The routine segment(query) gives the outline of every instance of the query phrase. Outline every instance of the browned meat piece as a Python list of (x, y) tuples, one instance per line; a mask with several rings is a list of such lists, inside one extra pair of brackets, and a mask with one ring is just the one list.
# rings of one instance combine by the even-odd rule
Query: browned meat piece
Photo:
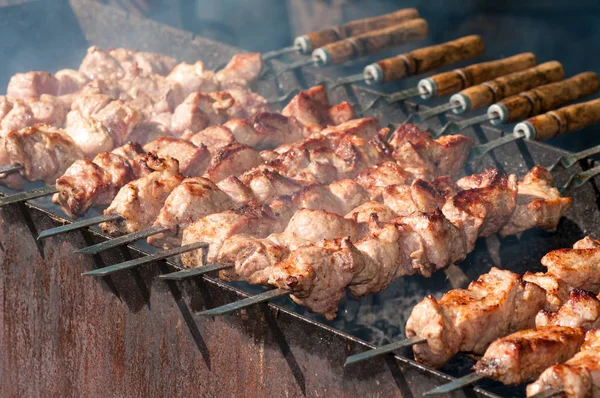
[(94, 119), (101, 122), (106, 128), (111, 135), (113, 139), (118, 145), (127, 142), (129, 136), (135, 127), (141, 120), (141, 115), (139, 111), (121, 100), (115, 100), (106, 105), (103, 109), (92, 115)]
[(420, 362), (435, 367), (441, 366), (459, 351), (483, 354), (492, 341), (513, 332), (533, 327), (535, 314), (544, 307), (545, 293), (543, 289), (534, 284), (523, 281), (520, 276), (508, 271), (492, 268), (489, 273), (483, 275), (476, 281), (471, 283), (467, 289), (453, 289), (438, 300), (430, 295), (414, 307), (406, 326), (407, 337), (419, 336), (427, 339), (427, 343), (415, 345), (413, 349), (416, 359)]
[[(27, 180), (18, 172), (14, 172), (6, 174), (0, 174), (0, 184), (7, 187), (12, 189), (19, 190), (23, 188), (27, 184)], [(0, 131), (0, 165), (9, 165), (11, 161), (9, 154), (6, 149), (5, 142), (5, 137), (8, 131)]]
[[(182, 245), (198, 242), (205, 242), (210, 244), (207, 256), (207, 261), (214, 262), (224, 241), (231, 236), (237, 234), (249, 234), (258, 237), (266, 237), (278, 222), (274, 214), (265, 206), (261, 206), (254, 203), (250, 203), (237, 209), (233, 209), (222, 212), (209, 215), (195, 222), (183, 230), (183, 234)], [(202, 250), (196, 250), (191, 252), (186, 253), (181, 256), (184, 266), (190, 268), (198, 267), (203, 265), (203, 261)]]
[(286, 143), (294, 142), (303, 138), (303, 133), (302, 128), (295, 120), (276, 113), (259, 113), (248, 119), (233, 119), (226, 122), (223, 127), (228, 128), (239, 143), (251, 146), (259, 150), (276, 147)]
[(115, 141), (105, 126), (99, 121), (89, 118), (82, 117), (78, 111), (72, 111), (67, 114), (65, 133), (78, 145), (86, 158), (93, 158), (96, 154), (112, 150), (115, 146)]
[(585, 341), (580, 350), (576, 355), (563, 364), (555, 365), (545, 370), (538, 379), (538, 380), (527, 387), (527, 396), (532, 396), (542, 392), (548, 389), (552, 389), (562, 391), (561, 395), (570, 398), (596, 398), (600, 389), (600, 362), (598, 358), (600, 354), (600, 330), (594, 330), (586, 333)]
[(536, 326), (550, 326), (552, 325), (570, 327), (582, 327), (588, 330), (600, 328), (600, 300), (591, 293), (575, 288), (570, 292), (569, 297), (564, 304), (557, 312), (551, 312), (544, 310), (540, 311), (536, 317)]
[(146, 75), (159, 75), (164, 76), (168, 75), (177, 64), (177, 61), (171, 57), (159, 54), (148, 52), (135, 52), (133, 55), (133, 60), (138, 68)]
[(346, 214), (357, 207), (361, 204), (367, 202), (369, 198), (369, 194), (368, 191), (355, 181), (347, 179), (344, 179), (335, 181), (327, 186), (328, 191), (337, 199), (335, 203), (335, 209), (331, 211), (341, 214)]
[(543, 288), (546, 292), (546, 305), (545, 310), (553, 312), (558, 311), (561, 306), (566, 302), (569, 296), (569, 291), (570, 287), (561, 279), (547, 273), (536, 273), (526, 272), (523, 276), (523, 280), (533, 283)]
[(75, 218), (83, 215), (91, 206), (110, 204), (120, 188), (135, 177), (127, 159), (111, 153), (104, 152), (97, 155), (93, 162), (83, 159), (78, 160), (71, 165), (61, 177), (56, 180), (56, 187), (58, 191), (53, 198), (53, 202), (59, 204), (68, 216)]
[(352, 105), (346, 102), (341, 103), (330, 107), (328, 111), (328, 118), (332, 125), (338, 125), (356, 118), (356, 113)]
[(7, 89), (7, 97), (14, 99), (29, 100), (33, 98), (37, 99), (43, 94), (57, 95), (58, 91), (59, 83), (55, 76), (48, 72), (40, 71), (31, 71), (33, 72), (22, 73), (18, 73), (11, 77)]
[(263, 162), (259, 152), (253, 148), (245, 145), (234, 144), (225, 147), (216, 154), (211, 160), (211, 164), (206, 173), (207, 177), (214, 182), (218, 182), (231, 175), (236, 176), (253, 167), (257, 166)]
[(154, 156), (149, 156), (146, 163), (155, 171), (144, 177), (130, 182), (121, 188), (104, 214), (118, 214), (123, 217), (119, 220), (99, 224), (104, 232), (113, 236), (135, 232), (150, 226), (155, 221), (169, 194), (183, 181), (184, 177), (178, 173), (178, 163), (174, 158), (165, 159)]
[(128, 136), (128, 140), (134, 142), (138, 142), (144, 144), (169, 135), (169, 129), (163, 125), (155, 122), (149, 122), (141, 121), (136, 125), (132, 131)]
[(242, 205), (247, 204), (253, 200), (254, 198), (252, 191), (245, 185), (235, 176), (230, 176), (217, 183), (217, 186), (228, 195), (233, 202), (237, 205)]
[(11, 131), (5, 137), (5, 147), (10, 160), (9, 164), (18, 164), (24, 167), (20, 172), (29, 181), (41, 180), (51, 185), (75, 161), (83, 157), (82, 151), (64, 134), (62, 130), (42, 124), (16, 131)]
[(185, 98), (192, 93), (197, 92), (210, 92), (218, 90), (219, 86), (214, 77), (214, 72), (205, 70), (204, 65), (200, 60), (193, 64), (189, 64), (183, 62), (175, 66), (171, 72), (167, 75), (167, 79), (180, 85), (183, 89), (183, 94)]
[(106, 107), (113, 99), (108, 95), (100, 93), (96, 94), (79, 95), (73, 102), (71, 106), (72, 111), (77, 111), (84, 117), (90, 117), (96, 114)]
[(483, 173), (482, 182), (480, 186), (458, 192), (455, 196), (447, 200), (442, 209), (444, 214), (454, 225), (462, 230), (466, 238), (466, 246), (469, 253), (474, 249), (477, 238), (481, 236), (485, 237), (495, 233), (503, 227), (511, 218), (516, 207), (517, 187), (517, 177), (513, 175), (507, 175), (495, 169), (488, 169)]
[(145, 76), (137, 69), (128, 73), (126, 77), (117, 81), (119, 89), (130, 97), (134, 99), (141, 95), (147, 96), (152, 100), (153, 106), (153, 113), (158, 114), (166, 112), (172, 113), (178, 105), (184, 101), (183, 91), (182, 87), (178, 84), (168, 80), (164, 77), (157, 75), (149, 76)]
[[(224, 126), (210, 126), (197, 133), (188, 138), (193, 144), (198, 146), (202, 145), (206, 146), (210, 153), (214, 156), (220, 150), (230, 144), (237, 142), (230, 129)], [(181, 138), (187, 139), (184, 134)]]
[(368, 191), (369, 191), (373, 199), (377, 199), (381, 194), (383, 188), (389, 185), (397, 184), (404, 185), (411, 182), (414, 177), (405, 171), (396, 163), (388, 161), (378, 164), (359, 173), (355, 180)]
[(282, 114), (289, 117), (295, 117), (305, 128), (311, 132), (319, 132), (329, 122), (328, 118), (330, 105), (327, 96), (327, 92), (323, 86), (316, 86), (305, 91), (301, 92), (290, 100), (287, 106), (283, 109)]
[(215, 74), (215, 80), (220, 83), (222, 88), (238, 87), (248, 87), (258, 79), (263, 67), (262, 57), (260, 53), (250, 53), (246, 54), (238, 54), (234, 55), (226, 66)]
[(286, 259), (275, 264), (269, 278), (269, 283), (280, 288), (290, 289), (294, 292), (290, 297), (297, 303), (305, 306), (331, 320), (335, 317), (340, 300), (344, 297), (345, 289), (352, 279), (354, 274), (358, 273), (364, 266), (364, 258), (361, 254), (352, 244), (349, 239), (341, 239), (330, 241), (326, 241), (321, 244), (304, 246), (292, 252)]
[(532, 170), (527, 173), (522, 182), (519, 183), (518, 188), (517, 207), (513, 216), (508, 224), (504, 226), (500, 232), (502, 236), (512, 235), (534, 227), (537, 227), (548, 230), (555, 230), (560, 219), (566, 212), (570, 208), (572, 200), (568, 197), (561, 197), (558, 189), (553, 186), (553, 178), (549, 171), (536, 165)]
[(133, 142), (129, 142), (124, 145), (113, 150), (112, 153), (120, 156), (128, 160), (128, 162), (131, 167), (134, 174), (135, 179), (143, 177), (149, 174), (153, 171), (147, 164), (148, 159), (141, 145)]
[(181, 184), (175, 188), (167, 198), (163, 207), (154, 223), (155, 226), (161, 226), (169, 228), (169, 231), (148, 237), (148, 243), (165, 249), (177, 246), (181, 244), (183, 229), (192, 223), (210, 214), (221, 212), (230, 209), (234, 206), (233, 202), (229, 199), (228, 195), (222, 191), (212, 181), (199, 177), (184, 179)]
[(262, 96), (254, 92), (243, 89), (239, 89), (227, 89), (226, 91), (234, 98), (235, 102), (232, 107), (229, 108), (227, 112), (230, 117), (243, 118), (250, 117), (259, 113), (268, 112), (269, 108), (266, 99)]
[(265, 168), (257, 167), (245, 172), (239, 176), (239, 180), (252, 191), (255, 200), (259, 203), (264, 203), (270, 201), (279, 196), (293, 193), (299, 190), (301, 185), (290, 179), (283, 176), (277, 172)]
[(104, 51), (95, 46), (88, 48), (87, 53), (80, 65), (79, 70), (82, 73), (92, 80), (97, 78), (105, 80), (116, 80), (124, 76), (124, 71), (119, 62), (114, 58)]
[(223, 123), (227, 118), (227, 109), (234, 105), (234, 100), (228, 93), (222, 92), (212, 92), (210, 93), (192, 93), (179, 105), (175, 108), (171, 122), (171, 129), (175, 134), (180, 135), (186, 130), (197, 132), (202, 130), (209, 126)]
[(75, 93), (82, 89), (90, 80), (82, 73), (78, 71), (71, 69), (63, 69), (55, 72), (55, 77), (58, 82), (58, 86), (56, 94), (58, 96)]
[(371, 216), (376, 213), (379, 221), (384, 222), (391, 220), (397, 216), (395, 212), (391, 209), (382, 203), (373, 201), (368, 201), (370, 202), (366, 202), (352, 210), (345, 217), (352, 220), (356, 223), (361, 224), (367, 223), (371, 220)]
[(14, 100), (11, 104), (11, 108), (5, 115), (0, 124), (0, 129), (5, 131), (18, 130), (23, 128), (32, 126), (37, 123), (31, 107), (25, 101), (19, 100)]
[(576, 242), (573, 246), (574, 249), (589, 249), (600, 248), (600, 240), (595, 240), (591, 239), (588, 235), (582, 239)]
[(447, 198), (451, 197), (455, 192), (453, 187), (443, 178), (438, 178), (430, 183), (419, 179), (414, 180), (410, 186), (403, 184), (390, 185), (384, 188), (381, 195), (384, 204), (392, 210), (399, 216), (406, 216), (416, 212), (432, 212), (442, 207)]
[(578, 287), (584, 290), (596, 292), (600, 290), (600, 249), (569, 249), (565, 248), (552, 251), (547, 254), (542, 258), (541, 263), (546, 267), (549, 273), (561, 279), (569, 285)]
[(338, 125), (334, 125), (326, 128), (320, 131), (319, 134), (327, 138), (330, 142), (330, 147), (334, 149), (341, 140), (347, 139), (350, 134), (365, 140), (369, 140), (377, 136), (379, 129), (379, 121), (374, 118), (361, 118), (344, 122)]
[(574, 356), (584, 342), (585, 330), (579, 327), (575, 328), (558, 326), (548, 326), (520, 331), (494, 341), (486, 351), (484, 355), (476, 364), (473, 369), (478, 373), (483, 374), (506, 385), (515, 385), (533, 380), (544, 370), (550, 366), (563, 362)]
[(210, 155), (206, 147), (202, 146), (197, 146), (188, 141), (178, 138), (165, 136), (148, 143), (143, 147), (145, 151), (155, 153), (157, 156), (165, 158), (170, 157), (176, 159), (179, 164), (179, 172), (185, 176), (201, 176), (206, 170), (210, 162)]

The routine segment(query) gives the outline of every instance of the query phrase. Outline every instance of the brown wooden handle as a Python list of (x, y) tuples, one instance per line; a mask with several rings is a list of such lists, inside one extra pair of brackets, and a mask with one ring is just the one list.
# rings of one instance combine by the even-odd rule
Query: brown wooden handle
[(471, 35), (444, 43), (414, 50), (410, 52), (376, 62), (376, 64), (382, 74), (382, 81), (385, 82), (393, 81), (408, 76), (424, 73), (450, 64), (455, 63), (476, 57), (482, 53), (484, 49), (484, 44), (482, 38), (477, 35)]
[(423, 98), (428, 98), (432, 96), (443, 96), (453, 94), (472, 86), (478, 84), (497, 78), (497, 77), (524, 70), (535, 66), (537, 62), (535, 55), (531, 53), (523, 53), (499, 60), (480, 63), (463, 68), (448, 72), (437, 74), (419, 82), (419, 87), (424, 87), (421, 89)]
[(590, 125), (595, 124), (600, 122), (600, 98), (587, 102), (571, 105), (530, 118), (526, 121), (515, 126), (515, 132), (524, 133), (528, 139), (544, 140), (570, 132), (579, 130)]
[(365, 33), (328, 44), (314, 51), (312, 55), (319, 65), (327, 65), (344, 63), (350, 60), (373, 54), (377, 52), (396, 47), (406, 43), (422, 39), (426, 37), (428, 33), (428, 23), (423, 19), (413, 19), (390, 27)]
[(492, 113), (497, 106), (499, 119), (502, 123), (509, 123), (524, 119), (550, 111), (573, 101), (592, 95), (600, 89), (600, 80), (597, 74), (593, 72), (584, 72), (562, 81), (541, 86), (536, 88), (505, 99), (489, 108)]
[(376, 30), (392, 26), (408, 20), (420, 18), (418, 10), (413, 8), (403, 9), (387, 14), (374, 17), (356, 20), (337, 26), (309, 33), (303, 36), (308, 40), (309, 46), (305, 48), (307, 53), (315, 49), (334, 42), (353, 36), (359, 35), (369, 31)]
[(463, 105), (462, 111), (474, 110), (489, 106), (505, 98), (542, 85), (547, 84), (561, 80), (564, 76), (564, 70), (561, 64), (556, 61), (550, 61), (522, 71), (513, 73), (470, 87), (451, 97), (451, 101), (457, 101)]

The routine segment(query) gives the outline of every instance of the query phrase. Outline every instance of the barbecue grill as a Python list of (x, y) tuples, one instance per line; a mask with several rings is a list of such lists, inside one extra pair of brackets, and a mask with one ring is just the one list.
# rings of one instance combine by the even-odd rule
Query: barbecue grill
[[(0, 208), (3, 306), (1, 352), (2, 396), (63, 395), (156, 396), (194, 394), (205, 396), (418, 396), (434, 387), (469, 372), (473, 359), (459, 355), (437, 372), (412, 361), (410, 354), (374, 359), (367, 366), (342, 367), (348, 355), (403, 338), (405, 324), (412, 308), (425, 294), (437, 294), (453, 288), (442, 272), (430, 278), (414, 277), (398, 279), (388, 289), (357, 301), (350, 298), (343, 300), (337, 318), (330, 323), (283, 298), (248, 308), (229, 316), (212, 319), (198, 316), (198, 312), (263, 291), (260, 287), (239, 283), (225, 283), (211, 276), (178, 282), (157, 280), (157, 276), (180, 268), (179, 263), (170, 261), (97, 279), (80, 277), (80, 273), (149, 254), (155, 249), (142, 245), (114, 249), (93, 258), (73, 254), (75, 250), (110, 238), (96, 231), (75, 231), (39, 242), (35, 239), (40, 231), (69, 222), (59, 208), (45, 198)], [(209, 68), (226, 62), (238, 49), (86, 0), (71, 0), (68, 15), (79, 26), (87, 42), (72, 41), (74, 46), (127, 47), (166, 54), (189, 62), (201, 58)], [(586, 235), (600, 235), (600, 212), (596, 179), (582, 187), (567, 192), (575, 201), (555, 233), (528, 231), (517, 237), (479, 239), (476, 250), (459, 266), (471, 281), (495, 265), (520, 273), (541, 270), (539, 259), (551, 249), (567, 247)], [(492, 154), (468, 164), (467, 173), (480, 172), (489, 166), (522, 176), (535, 165), (549, 165), (568, 152), (537, 142), (517, 141), (495, 149)], [(283, 74), (277, 81), (259, 81), (257, 91), (268, 97), (331, 80), (308, 68)], [(329, 92), (331, 103), (346, 101), (368, 104), (382, 93), (351, 84)], [(373, 113), (383, 124), (404, 121), (417, 104), (409, 101), (398, 106), (385, 107)], [(486, 397), (524, 395), (523, 387), (510, 388), (484, 382), (472, 394)], [(502, 136), (503, 131), (487, 126), (464, 129), (463, 133), (480, 144)], [(554, 173), (558, 185), (566, 182), (573, 173), (592, 167), (586, 160), (570, 169)], [(4, 10), (5, 21), (11, 21), (23, 12), (34, 12), (34, 4), (23, 4)], [(432, 124), (440, 128), (447, 120), (464, 120), (460, 115), (443, 115)], [(275, 71), (286, 66), (272, 60)], [(75, 65), (83, 50), (75, 55)]]

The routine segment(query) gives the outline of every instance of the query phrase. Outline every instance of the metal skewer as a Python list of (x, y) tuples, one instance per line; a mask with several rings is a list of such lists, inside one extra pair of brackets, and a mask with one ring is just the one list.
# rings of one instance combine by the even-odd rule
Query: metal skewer
[(600, 145), (597, 145), (588, 149), (572, 154), (559, 157), (553, 164), (546, 168), (550, 171), (560, 168), (567, 169), (571, 167), (580, 161), (584, 159), (600, 153)]
[(154, 226), (132, 233), (128, 234), (97, 244), (77, 250), (76, 253), (94, 255), (106, 250), (134, 242), (138, 240), (170, 230), (168, 227), (160, 226)]
[(182, 280), (187, 278), (200, 276), (210, 272), (223, 270), (228, 269), (234, 267), (233, 265), (227, 264), (212, 263), (204, 266), (195, 268), (187, 269), (167, 274), (160, 275), (159, 278), (169, 280)]
[(5, 174), (14, 172), (23, 169), (23, 167), (24, 166), (16, 164), (18, 165), (7, 165), (0, 167), (0, 174)]
[(57, 192), (57, 189), (53, 186), (47, 186), (40, 188), (31, 190), (15, 194), (6, 196), (0, 199), (0, 207), (10, 204), (24, 201), (41, 197), (53, 194)]
[(372, 358), (386, 354), (391, 353), (397, 350), (402, 348), (407, 347), (418, 344), (425, 343), (428, 339), (415, 336), (416, 337), (409, 338), (399, 341), (383, 346), (357, 354), (349, 356), (344, 364), (344, 367)]
[(224, 315), (231, 312), (247, 307), (260, 303), (265, 302), (277, 297), (291, 294), (292, 292), (287, 289), (277, 288), (257, 295), (252, 296), (235, 302), (208, 310), (203, 311), (198, 315), (209, 316), (215, 316)]
[(472, 373), (465, 376), (431, 390), (423, 394), (425, 396), (435, 395), (448, 393), (468, 386), (473, 384), (478, 381), (486, 378), (486, 376), (482, 374), (478, 373)]
[(161, 260), (193, 250), (208, 247), (208, 244), (204, 242), (198, 242), (168, 250), (148, 256), (142, 257), (129, 261), (83, 273), (82, 275), (89, 276), (105, 276), (120, 271), (133, 268), (145, 264), (155, 261)]
[(38, 240), (40, 240), (53, 236), (65, 233), (71, 231), (95, 225), (105, 222), (114, 221), (122, 219), (122, 216), (117, 214), (111, 214), (107, 215), (103, 215), (82, 220), (77, 221), (70, 224), (42, 231), (38, 237)]

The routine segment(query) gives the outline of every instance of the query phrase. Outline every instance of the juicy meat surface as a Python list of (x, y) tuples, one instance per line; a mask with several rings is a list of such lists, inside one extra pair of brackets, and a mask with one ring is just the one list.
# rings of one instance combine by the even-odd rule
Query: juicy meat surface
[(569, 286), (573, 286), (585, 290), (595, 292), (600, 291), (600, 249), (595, 248), (589, 249), (572, 249), (564, 248), (549, 252), (541, 260), (542, 265), (547, 268), (547, 272), (565, 281)]
[(232, 107), (235, 101), (232, 96), (225, 92), (216, 92), (204, 93), (196, 92), (190, 94), (184, 101), (175, 108), (171, 121), (171, 130), (177, 135), (181, 135), (187, 130), (194, 132), (198, 132), (209, 126), (220, 124), (226, 121), (228, 117), (227, 110)]
[(112, 153), (120, 156), (126, 159), (132, 169), (135, 179), (143, 177), (149, 174), (153, 171), (148, 165), (148, 157), (140, 144), (132, 142), (129, 142), (113, 150)]
[(545, 305), (545, 291), (534, 284), (523, 281), (520, 276), (511, 272), (492, 268), (489, 273), (482, 275), (478, 280), (471, 283), (467, 289), (453, 289), (438, 300), (430, 295), (414, 307), (406, 326), (406, 333), (408, 337), (420, 336), (426, 338), (428, 342), (413, 346), (413, 351), (417, 360), (430, 366), (439, 367), (460, 351), (482, 354), (493, 341), (512, 332), (533, 327), (535, 314)]
[(103, 214), (120, 214), (123, 219), (101, 223), (100, 226), (104, 232), (112, 236), (120, 235), (135, 232), (150, 226), (154, 222), (170, 193), (183, 181), (184, 177), (178, 173), (178, 165), (175, 159), (164, 159), (156, 157), (149, 157), (147, 163), (155, 171), (142, 178), (132, 181), (121, 188), (109, 206)]
[(262, 159), (258, 151), (251, 147), (244, 145), (233, 143), (220, 150), (212, 159), (209, 167), (206, 172), (206, 177), (215, 182), (218, 182), (230, 176), (236, 176), (262, 163)]
[(600, 355), (600, 330), (594, 330), (586, 333), (585, 340), (579, 352), (563, 364), (555, 365), (548, 368), (541, 374), (537, 381), (531, 384), (527, 388), (527, 396), (532, 396), (546, 390), (551, 389), (562, 391), (562, 395), (569, 398), (596, 398), (600, 389), (600, 362), (598, 358)]
[(260, 75), (263, 67), (262, 57), (260, 53), (249, 53), (245, 54), (237, 54), (232, 57), (225, 67), (215, 74), (215, 79), (223, 88), (240, 87), (248, 87), (256, 81)]
[(552, 312), (558, 311), (561, 306), (568, 300), (570, 287), (565, 281), (549, 273), (536, 273), (526, 272), (523, 276), (523, 280), (536, 284), (546, 291), (546, 300), (547, 304), (545, 310)]
[(575, 288), (570, 293), (568, 299), (558, 311), (554, 312), (543, 310), (538, 313), (536, 317), (536, 326), (550, 326), (552, 325), (570, 327), (582, 327), (588, 330), (600, 328), (600, 300), (591, 293)]
[(200, 177), (184, 179), (168, 196), (154, 224), (156, 226), (164, 226), (170, 230), (147, 238), (149, 244), (167, 249), (176, 246), (180, 244), (183, 231), (185, 227), (207, 215), (224, 211), (233, 208), (234, 204), (226, 193), (220, 190), (214, 183), (207, 179)]
[(547, 368), (553, 365), (564, 362), (574, 356), (584, 342), (585, 330), (579, 327), (547, 326), (537, 327), (537, 328), (520, 331), (498, 339), (489, 346), (484, 355), (476, 364), (473, 369), (478, 373), (483, 374), (506, 385), (515, 385), (534, 380)]
[(18, 130), (35, 125), (37, 121), (33, 112), (28, 103), (22, 100), (15, 100), (10, 102), (10, 108), (0, 122), (0, 129), (4, 131)]
[[(213, 156), (220, 150), (228, 145), (237, 142), (231, 131), (226, 126), (210, 126), (197, 133), (188, 138), (194, 145), (199, 146), (204, 145)], [(182, 138), (186, 138), (184, 135)]]
[(192, 93), (197, 92), (210, 92), (218, 90), (218, 84), (214, 78), (214, 72), (205, 70), (204, 65), (201, 61), (197, 61), (193, 64), (190, 64), (183, 62), (175, 66), (167, 76), (167, 79), (176, 83), (182, 87), (184, 96), (186, 97)]
[(202, 146), (197, 146), (190, 142), (179, 138), (165, 136), (148, 143), (143, 147), (144, 151), (154, 153), (158, 156), (164, 158), (170, 157), (176, 159), (179, 165), (179, 172), (185, 176), (201, 176), (207, 169), (211, 159), (210, 154), (206, 147)]
[(302, 127), (292, 118), (286, 117), (280, 114), (275, 113), (261, 112), (247, 119), (231, 119), (224, 124), (224, 127), (228, 128), (235, 139), (239, 143), (251, 146), (259, 150), (274, 148), (281, 145), (297, 141), (304, 138)]
[(79, 111), (70, 111), (67, 116), (65, 132), (75, 143), (81, 150), (86, 158), (92, 158), (99, 153), (110, 151), (116, 146), (116, 142), (106, 127), (102, 122), (89, 118), (83, 117)]
[(80, 64), (79, 71), (92, 80), (97, 78), (105, 80), (115, 80), (124, 76), (125, 72), (119, 62), (106, 52), (95, 46), (91, 46), (87, 51), (86, 55)]
[(55, 76), (48, 72), (40, 71), (30, 71), (32, 72), (18, 73), (12, 76), (8, 84), (7, 91), (7, 97), (14, 99), (28, 100), (32, 98), (37, 99), (43, 94), (58, 95), (59, 82)]

